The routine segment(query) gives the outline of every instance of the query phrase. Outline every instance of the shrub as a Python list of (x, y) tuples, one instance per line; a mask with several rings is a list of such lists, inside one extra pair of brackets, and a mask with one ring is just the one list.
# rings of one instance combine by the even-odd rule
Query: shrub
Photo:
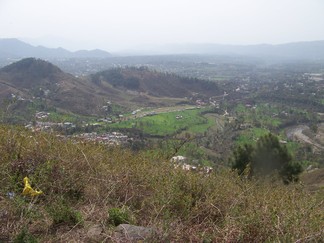
[(13, 241), (13, 243), (36, 243), (38, 242), (36, 238), (32, 235), (30, 234), (26, 228), (24, 228), (16, 237)]
[(120, 225), (121, 224), (127, 223), (131, 223), (132, 220), (131, 219), (130, 212), (125, 208), (110, 208), (108, 211), (109, 216), (108, 220), (109, 224), (116, 226)]
[(55, 202), (47, 208), (47, 211), (51, 217), (54, 225), (61, 224), (66, 224), (71, 225), (82, 224), (83, 222), (83, 218), (80, 212), (72, 208), (62, 201), (58, 201), (56, 202)]

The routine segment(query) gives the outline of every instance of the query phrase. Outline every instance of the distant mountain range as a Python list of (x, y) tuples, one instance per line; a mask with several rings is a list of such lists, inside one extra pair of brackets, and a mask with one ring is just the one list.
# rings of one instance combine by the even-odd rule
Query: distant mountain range
[[(298, 42), (275, 45), (266, 44), (252, 45), (235, 45), (209, 44), (172, 44), (156, 47), (147, 48), (146, 50), (137, 50), (133, 52), (131, 51), (120, 54), (127, 55), (135, 55), (139, 56), (144, 55), (184, 54), (216, 55), (233, 56), (243, 56), (269, 58), (280, 59), (290, 59), (299, 60), (304, 59), (313, 60), (324, 59), (324, 40), (318, 41)], [(0, 39), (0, 59), (9, 58), (13, 58), (17, 59), (31, 57), (46, 59), (71, 58), (107, 58), (113, 56), (109, 53), (99, 49), (87, 51), (88, 50), (83, 50), (72, 52), (62, 48), (49, 48), (41, 46), (33, 46), (17, 39)]]
[(273, 58), (296, 59), (324, 59), (324, 39), (319, 41), (298, 42), (275, 45), (266, 44), (252, 45), (233, 45), (211, 44), (186, 44), (168, 45), (161, 47), (160, 52), (176, 54), (196, 54), (219, 55), (238, 55), (242, 56), (263, 57)]
[(83, 50), (72, 52), (62, 48), (49, 48), (41, 46), (33, 46), (17, 39), (0, 39), (0, 58), (14, 58), (18, 59), (20, 58), (31, 57), (47, 59), (64, 58), (106, 58), (111, 56), (111, 54), (105, 51), (97, 49), (88, 51), (89, 50)]

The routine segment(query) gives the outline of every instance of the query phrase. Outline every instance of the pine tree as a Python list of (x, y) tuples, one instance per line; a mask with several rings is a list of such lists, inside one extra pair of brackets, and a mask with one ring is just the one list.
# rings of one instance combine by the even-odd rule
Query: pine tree
[(292, 157), (285, 146), (280, 143), (278, 137), (270, 133), (262, 137), (257, 141), (256, 146), (245, 144), (242, 148), (242, 146), (239, 147), (234, 151), (233, 158), (232, 168), (237, 170), (239, 174), (242, 174), (249, 165), (249, 170), (248, 172), (250, 176), (262, 176), (271, 175), (276, 173), (282, 178), (285, 183), (293, 182), (298, 180), (298, 174), (300, 174), (302, 170), (301, 165), (297, 163), (293, 163)]

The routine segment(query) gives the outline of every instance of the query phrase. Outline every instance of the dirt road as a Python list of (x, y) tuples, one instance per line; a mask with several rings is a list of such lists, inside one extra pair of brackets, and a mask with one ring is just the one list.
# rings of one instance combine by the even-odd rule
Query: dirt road
[(288, 138), (289, 139), (296, 140), (312, 145), (315, 149), (320, 150), (324, 150), (324, 146), (323, 146), (312, 139), (304, 134), (303, 131), (310, 129), (308, 126), (304, 125), (297, 125), (299, 126), (292, 127), (288, 129), (287, 128), (286, 134)]

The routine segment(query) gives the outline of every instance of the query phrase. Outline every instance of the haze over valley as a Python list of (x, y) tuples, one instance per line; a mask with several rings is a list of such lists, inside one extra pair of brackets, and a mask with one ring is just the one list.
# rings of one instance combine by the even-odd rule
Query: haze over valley
[(3, 0), (0, 6), (0, 242), (282, 242), (321, 242), (323, 238), (324, 132), (324, 5), (322, 1), (287, 0), (279, 1), (252, 0), (154, 1), (79, 1)]

